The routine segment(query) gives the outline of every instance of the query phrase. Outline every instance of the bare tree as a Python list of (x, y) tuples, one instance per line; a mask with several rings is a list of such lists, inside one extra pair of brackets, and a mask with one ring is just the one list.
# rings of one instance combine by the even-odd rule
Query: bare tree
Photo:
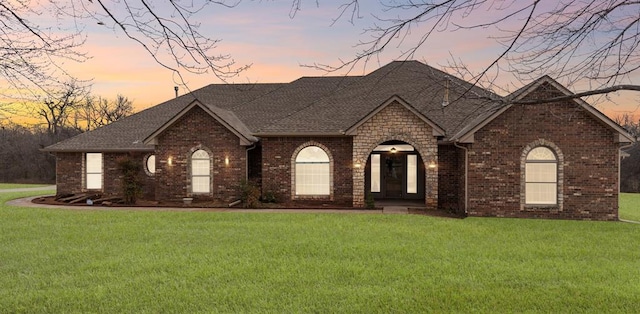
[[(537, 0), (520, 1), (512, 0), (406, 0), (402, 1), (380, 1), (384, 9), (373, 13), (376, 23), (366, 27), (364, 36), (358, 43), (359, 51), (355, 56), (338, 61), (336, 65), (314, 64), (310, 66), (327, 71), (351, 69), (358, 63), (368, 63), (390, 47), (404, 47), (403, 51), (396, 58), (414, 59), (420, 48), (430, 44), (439, 44), (428, 41), (438, 32), (462, 32), (477, 29), (487, 29), (487, 33), (497, 34), (494, 38), (503, 49), (480, 72), (473, 75), (472, 81), (477, 83), (498, 71), (506, 69), (521, 79), (529, 80), (533, 77), (548, 74), (568, 85), (585, 78), (590, 80), (590, 94), (603, 94), (621, 90), (640, 90), (640, 86), (631, 84), (631, 76), (638, 73), (640, 66), (640, 2), (635, 0), (620, 0), (614, 1), (586, 0), (547, 1)], [(344, 0), (337, 15), (354, 23), (361, 15), (361, 0)], [(292, 1), (292, 16), (300, 10), (300, 0)]]
[(114, 100), (110, 101), (106, 98), (89, 96), (85, 98), (83, 103), (75, 109), (73, 123), (73, 127), (80, 131), (88, 131), (109, 124), (132, 114), (133, 112), (133, 102), (123, 95), (118, 94)]
[[(365, 33), (359, 42), (360, 50), (356, 55), (332, 65), (315, 64), (310, 65), (327, 71), (348, 69), (361, 62), (367, 63), (390, 47), (401, 47), (403, 52), (393, 59), (417, 59), (420, 48), (429, 44), (435, 33), (486, 29), (503, 49), (471, 80), (477, 83), (498, 71), (508, 70), (524, 80), (547, 73), (567, 85), (586, 77), (593, 85), (588, 89), (595, 93), (607, 93), (618, 90), (637, 90), (629, 79), (640, 69), (640, 2), (633, 0), (571, 0), (559, 1), (527, 0), (380, 0), (379, 10), (371, 13), (376, 22), (365, 28)], [(59, 60), (83, 61), (88, 57), (79, 50), (84, 40), (84, 30), (90, 25), (108, 27), (138, 43), (157, 63), (173, 72), (180, 79), (183, 72), (212, 74), (223, 80), (236, 75), (248, 66), (237, 65), (229, 55), (216, 52), (217, 39), (212, 39), (200, 32), (199, 15), (209, 6), (235, 7), (241, 0), (196, 0), (188, 1), (126, 0), (18, 0), (0, 3), (0, 77), (10, 83), (18, 94), (40, 93), (52, 89), (47, 85), (69, 80), (57, 78), (66, 75)], [(335, 19), (346, 19), (355, 23), (362, 14), (361, 0), (342, 0)], [(291, 0), (290, 16), (295, 16), (304, 0)], [(329, 1), (306, 0), (319, 6)], [(45, 27), (34, 22), (40, 20), (51, 23)]]
[(63, 69), (63, 62), (83, 62), (89, 57), (79, 49), (86, 40), (85, 30), (90, 26), (108, 27), (138, 43), (157, 63), (175, 73), (180, 83), (184, 84), (181, 72), (208, 73), (224, 80), (237, 74), (249, 66), (237, 66), (230, 56), (214, 52), (218, 41), (200, 33), (196, 15), (209, 5), (234, 7), (240, 1), (210, 0), (181, 1), (127, 0), (90, 0), (86, 1), (70, 0), (18, 0), (0, 2), (0, 82), (9, 88), (0, 89), (0, 110), (7, 109), (8, 100), (16, 100), (24, 104), (30, 104), (55, 95), (48, 95), (49, 91), (61, 89), (58, 82), (76, 81), (77, 85), (88, 85), (87, 78), (76, 78)]
[(56, 25), (42, 26), (36, 23), (38, 17), (49, 16), (55, 20), (56, 10), (52, 6), (40, 5), (41, 1), (21, 0), (23, 1), (0, 1), (0, 78), (3, 82), (4, 88), (0, 90), (0, 98), (12, 100), (33, 99), (35, 94), (44, 94), (60, 81), (68, 81), (72, 78), (63, 68), (59, 66), (61, 61), (71, 61), (82, 62), (88, 57), (78, 49), (84, 42), (85, 38), (76, 30), (70, 30), (58, 27)]
[(49, 92), (49, 96), (43, 102), (35, 111), (36, 115), (44, 120), (49, 134), (55, 135), (59, 134), (62, 128), (69, 126), (71, 118), (77, 109), (85, 102), (88, 96), (88, 92), (85, 87), (77, 85), (75, 81), (66, 84), (65, 89), (55, 92)]
[(638, 120), (634, 119), (634, 117), (627, 113), (618, 116), (614, 118), (614, 121), (620, 125), (624, 128), (632, 135), (636, 138), (640, 136), (640, 120)]

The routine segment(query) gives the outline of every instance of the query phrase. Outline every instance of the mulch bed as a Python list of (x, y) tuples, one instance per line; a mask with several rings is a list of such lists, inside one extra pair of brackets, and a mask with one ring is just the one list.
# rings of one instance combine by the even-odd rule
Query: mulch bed
[[(81, 194), (74, 195), (52, 196), (37, 197), (31, 201), (37, 204), (71, 206), (87, 206), (87, 200), (91, 198), (92, 206), (105, 207), (146, 207), (171, 208), (229, 208), (228, 204), (213, 201), (193, 200), (191, 204), (187, 205), (180, 201), (157, 201), (140, 199), (134, 204), (124, 204), (122, 199), (114, 197), (106, 198), (98, 194), (87, 195)], [(357, 209), (343, 204), (328, 204), (320, 202), (307, 202), (303, 203), (261, 203), (260, 208), (263, 209), (329, 209), (333, 210), (337, 209), (352, 210)], [(422, 215), (453, 218), (465, 218), (459, 215), (442, 210), (430, 210), (422, 208), (410, 208), (407, 213), (415, 215)], [(242, 209), (242, 205), (237, 205), (230, 208)], [(380, 210), (383, 208), (374, 208), (374, 210)], [(360, 209), (364, 211), (369, 209)]]

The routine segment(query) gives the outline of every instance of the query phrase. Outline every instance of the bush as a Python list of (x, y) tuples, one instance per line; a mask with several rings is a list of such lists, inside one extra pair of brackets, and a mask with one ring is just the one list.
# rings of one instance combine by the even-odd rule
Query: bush
[(142, 184), (140, 179), (140, 175), (142, 170), (142, 166), (140, 162), (129, 157), (123, 157), (117, 160), (118, 168), (122, 174), (122, 183), (123, 199), (125, 204), (135, 204), (137, 199), (142, 193)]
[(255, 183), (243, 180), (239, 186), (243, 208), (257, 208), (260, 204), (259, 197), (260, 199), (260, 192), (258, 188)]
[(365, 200), (365, 204), (366, 208), (370, 209), (374, 209), (375, 207), (375, 202), (372, 193), (368, 192), (367, 192)]
[(266, 191), (262, 196), (262, 201), (266, 203), (277, 203), (277, 198), (274, 192), (272, 191)]

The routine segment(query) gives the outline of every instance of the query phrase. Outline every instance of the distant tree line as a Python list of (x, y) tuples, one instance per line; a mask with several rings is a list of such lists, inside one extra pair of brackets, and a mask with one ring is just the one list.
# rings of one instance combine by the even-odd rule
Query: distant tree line
[(74, 84), (67, 84), (65, 89), (51, 95), (36, 106), (32, 106), (29, 115), (38, 119), (36, 123), (28, 126), (0, 120), (0, 176), (0, 182), (33, 183), (55, 183), (55, 157), (40, 150), (45, 147), (79, 134), (108, 124), (133, 113), (132, 101), (121, 95), (112, 100), (92, 95), (84, 88)]
[[(626, 149), (625, 152), (630, 155), (623, 158), (621, 162), (620, 177), (620, 188), (621, 192), (636, 193), (640, 193), (640, 142), (636, 142), (631, 147)], [(617, 118), (616, 122), (623, 126), (630, 134), (637, 138), (640, 136), (640, 120), (635, 121), (630, 115), (625, 114)]]
[(39, 150), (43, 148), (64, 139), (71, 137), (81, 132), (71, 128), (63, 128), (59, 129), (57, 134), (50, 133), (47, 129), (39, 127), (30, 127), (14, 124), (5, 124), (0, 127), (0, 166), (0, 182), (25, 183), (55, 183), (55, 157)]

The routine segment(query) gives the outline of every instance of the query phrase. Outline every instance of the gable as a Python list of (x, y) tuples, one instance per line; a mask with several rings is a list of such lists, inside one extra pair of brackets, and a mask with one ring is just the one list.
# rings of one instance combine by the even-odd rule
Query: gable
[(199, 101), (195, 100), (158, 128), (149, 136), (144, 141), (145, 144), (157, 144), (157, 137), (170, 127), (172, 126), (184, 116), (195, 108), (199, 108), (216, 121), (239, 138), (239, 144), (243, 146), (248, 146), (258, 141), (258, 139), (252, 135), (248, 128), (230, 111), (224, 110), (211, 105), (208, 106), (203, 104)]
[[(404, 111), (410, 117), (405, 117), (406, 120), (417, 120), (429, 126), (432, 130), (432, 136), (445, 136), (445, 131), (443, 129), (414, 108), (396, 94), (381, 104), (345, 131), (345, 135), (356, 135), (359, 128), (364, 124), (371, 121), (385, 109), (394, 111), (401, 115), (401, 111)], [(379, 121), (378, 123), (385, 123), (385, 121)], [(412, 115), (414, 119), (410, 119)]]
[[(536, 99), (545, 99), (563, 96), (573, 95), (573, 93), (559, 83), (547, 76), (544, 76), (539, 79), (521, 88), (507, 97), (508, 103), (499, 105), (482, 113), (466, 127), (452, 138), (452, 142), (471, 143), (475, 142), (475, 133), (483, 128), (513, 106), (538, 106), (550, 104), (560, 104), (566, 106), (574, 106), (585, 111), (591, 119), (607, 128), (612, 134), (612, 139), (614, 142), (629, 143), (636, 141), (626, 130), (595, 108), (580, 98), (571, 99), (553, 102), (535, 103)], [(514, 102), (524, 101), (530, 100), (535, 101), (529, 104), (514, 104)]]

